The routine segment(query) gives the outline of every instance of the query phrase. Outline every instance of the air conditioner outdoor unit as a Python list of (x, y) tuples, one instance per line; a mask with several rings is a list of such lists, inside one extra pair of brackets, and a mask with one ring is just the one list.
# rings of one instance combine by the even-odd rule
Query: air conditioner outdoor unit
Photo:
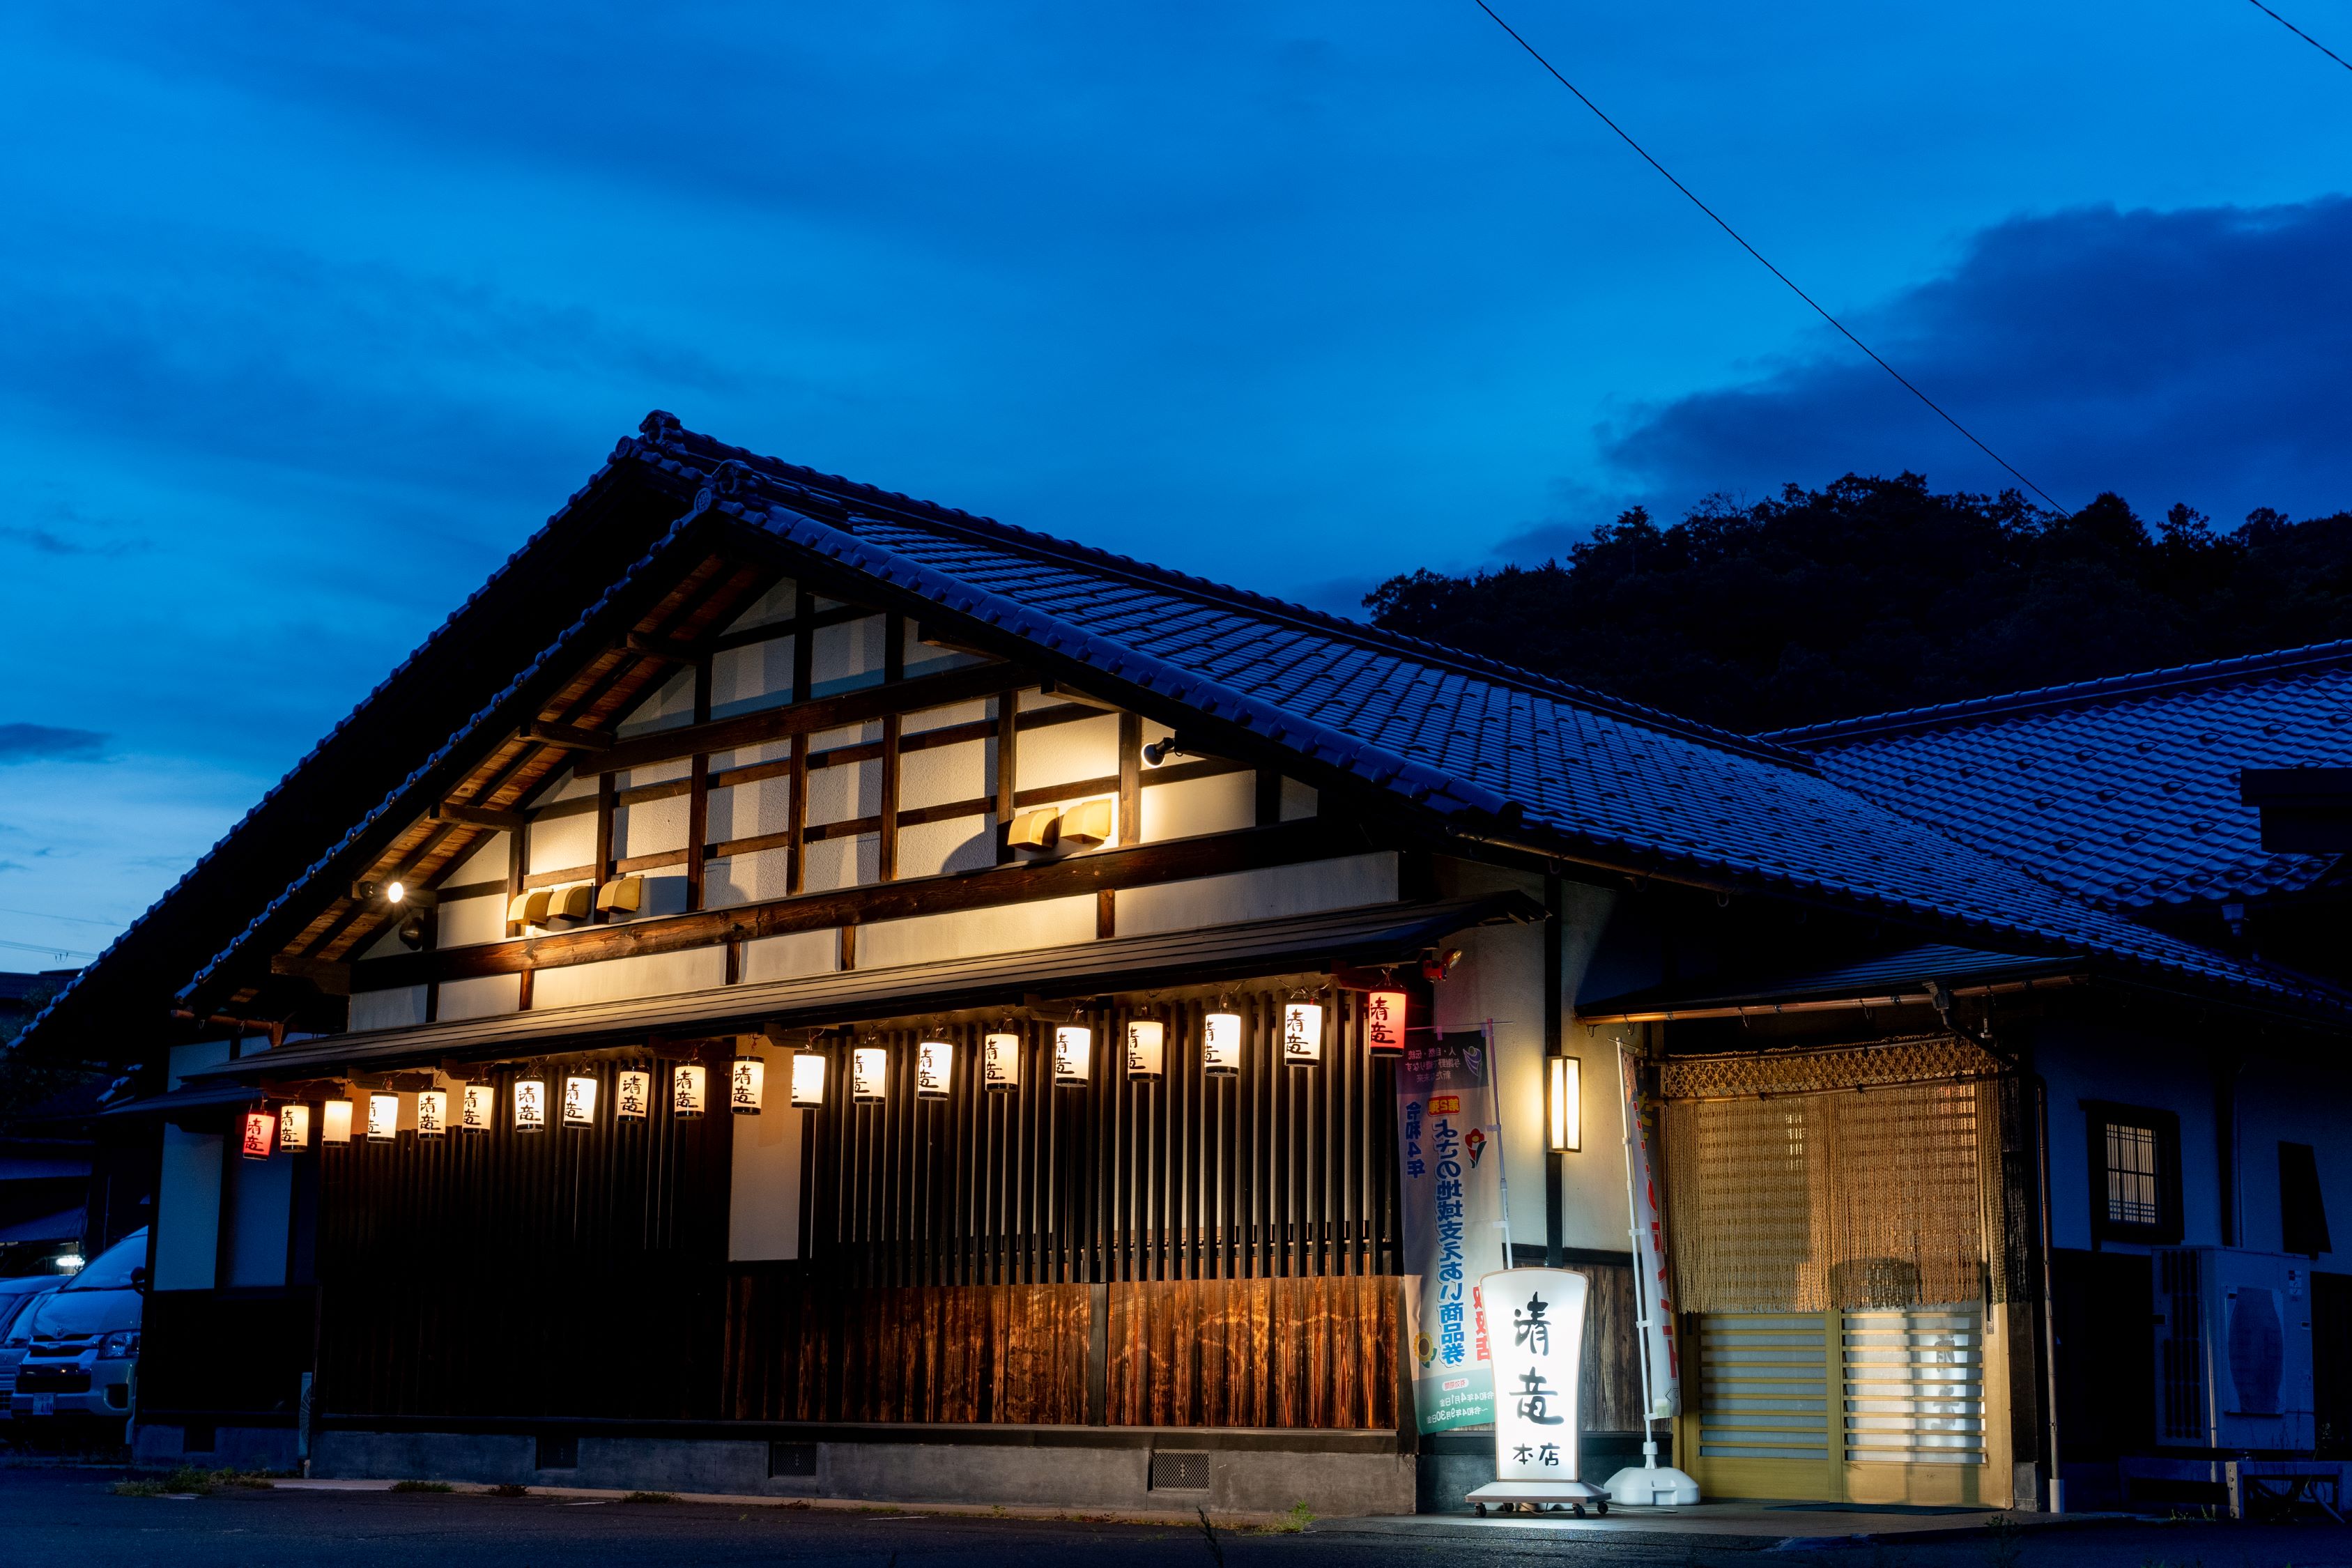
[(2313, 1345), (2309, 1266), (2306, 1258), (2230, 1248), (2181, 1247), (2155, 1252), (2158, 1443), (2165, 1447), (2276, 1454), (2309, 1453), (2315, 1447)]

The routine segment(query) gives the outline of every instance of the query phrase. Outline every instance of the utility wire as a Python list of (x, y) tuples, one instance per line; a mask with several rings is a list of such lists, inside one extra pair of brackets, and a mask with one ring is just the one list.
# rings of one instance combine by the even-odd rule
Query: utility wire
[(1583, 105), (1752, 258), (1862, 353), (1980, 451), (2058, 511), (2071, 515), (2071, 511), (2001, 456), (1899, 372), (1770, 261), (1568, 79), (1484, 0), (1474, 0), (1480, 9)]
[(2352, 64), (2302, 30), (2260, 0), (2248, 0), (2250, 4), (2302, 40), (2347, 70), (2352, 70)]
[(20, 951), (51, 955), (59, 958), (70, 957), (95, 958), (97, 954), (82, 951), (39, 945), (10, 941), (0, 941), (0, 947)]
[(24, 910), (0, 906), (0, 914), (10, 914), (103, 927), (111, 931), (118, 931), (123, 928), (124, 922), (70, 916), (49, 911)]

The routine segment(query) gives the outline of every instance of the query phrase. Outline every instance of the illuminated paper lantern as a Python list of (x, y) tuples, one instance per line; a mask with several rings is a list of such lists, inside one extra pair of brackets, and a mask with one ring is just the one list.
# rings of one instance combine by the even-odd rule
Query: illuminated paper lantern
[(852, 1082), (853, 1100), (860, 1102), (879, 1103), (885, 1099), (887, 1085), (887, 1053), (880, 1046), (862, 1046), (854, 1049), (852, 1056)]
[(1283, 1058), (1289, 1065), (1318, 1065), (1322, 1058), (1323, 1007), (1318, 1004), (1294, 1002), (1284, 1005)]
[(1203, 1071), (1209, 1076), (1232, 1076), (1240, 1071), (1244, 1025), (1241, 1016), (1231, 1012), (1212, 1012), (1203, 1018)]
[(624, 1069), (615, 1076), (614, 1114), (618, 1120), (644, 1120), (649, 1116), (651, 1075), (643, 1069)]
[(1126, 1069), (1129, 1079), (1158, 1079), (1163, 1075), (1165, 1027), (1159, 1020), (1137, 1019), (1129, 1022), (1127, 1028)]
[(415, 1131), (419, 1138), (436, 1138), (445, 1136), (447, 1131), (447, 1111), (448, 1099), (446, 1091), (437, 1089), (420, 1090), (417, 1096)]
[(377, 1092), (369, 1094), (364, 1134), (369, 1142), (391, 1142), (395, 1139), (398, 1127), (400, 1100), (396, 1093)]
[(916, 1089), (919, 1099), (947, 1099), (950, 1094), (953, 1062), (953, 1046), (945, 1040), (926, 1040), (919, 1043), (917, 1064)]
[(790, 1100), (793, 1108), (814, 1109), (823, 1105), (827, 1064), (825, 1056), (814, 1050), (803, 1050), (794, 1055), (792, 1061), (790, 1089)]
[(536, 1132), (544, 1131), (547, 1124), (546, 1084), (538, 1079), (520, 1079), (512, 1084), (514, 1128), (517, 1132)]
[(310, 1106), (301, 1103), (289, 1103), (279, 1108), (278, 1139), (280, 1146), (289, 1152), (303, 1151), (309, 1149), (310, 1139)]
[(1580, 1105), (1580, 1059), (1557, 1055), (1547, 1058), (1547, 1131), (1549, 1150), (1559, 1152), (1580, 1152), (1581, 1131)]
[(1091, 1029), (1085, 1025), (1057, 1025), (1054, 1031), (1053, 1052), (1054, 1080), (1057, 1087), (1083, 1087), (1088, 1082), (1091, 1047)]
[(463, 1087), (460, 1104), (460, 1127), (464, 1131), (471, 1133), (487, 1133), (490, 1131), (495, 1110), (495, 1087), (487, 1083), (467, 1083)]
[(1371, 1055), (1401, 1055), (1405, 1047), (1407, 996), (1404, 992), (1381, 990), (1367, 993), (1364, 1003), (1363, 1016), (1366, 1043)]
[(674, 1116), (686, 1119), (700, 1118), (706, 1111), (706, 1069), (699, 1064), (686, 1063), (675, 1066), (672, 1076), (672, 1108)]
[(757, 1056), (739, 1056), (733, 1059), (730, 1075), (730, 1103), (732, 1113), (739, 1115), (757, 1115), (762, 1112), (764, 1088), (764, 1062)]
[(244, 1158), (250, 1160), (267, 1160), (272, 1152), (278, 1118), (265, 1110), (248, 1111), (244, 1117), (241, 1152)]
[(1017, 1089), (1020, 1082), (1022, 1059), (1021, 1037), (1009, 1031), (985, 1035), (982, 1046), (983, 1088), (991, 1090)]
[(351, 1142), (354, 1106), (351, 1100), (337, 1099), (323, 1102), (321, 1137), (325, 1144), (347, 1144)]
[(562, 1123), (568, 1128), (584, 1129), (593, 1125), (598, 1080), (591, 1076), (569, 1075), (564, 1079), (562, 1107)]

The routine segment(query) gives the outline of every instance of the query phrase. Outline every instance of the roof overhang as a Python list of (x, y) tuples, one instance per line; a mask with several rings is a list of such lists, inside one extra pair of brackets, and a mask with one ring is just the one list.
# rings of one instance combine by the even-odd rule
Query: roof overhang
[(1951, 997), (1991, 995), (2069, 986), (2088, 979), (2085, 962), (2077, 956), (2035, 957), (1930, 944), (1826, 969), (1727, 984), (1718, 977), (1687, 984), (1652, 987), (1578, 1006), (1577, 1021), (1588, 1025), (1647, 1023), (1761, 1016), (1880, 1007), (1947, 1005)]

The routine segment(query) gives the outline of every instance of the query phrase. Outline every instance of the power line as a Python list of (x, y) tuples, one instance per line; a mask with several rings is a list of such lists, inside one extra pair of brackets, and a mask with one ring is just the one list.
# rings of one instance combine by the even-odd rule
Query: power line
[(2302, 30), (2260, 0), (2248, 0), (2250, 4), (2299, 38), (2347, 70), (2352, 70), (2352, 64)]
[(99, 955), (88, 952), (39, 945), (10, 941), (0, 940), (0, 947), (26, 952), (50, 955), (61, 958), (68, 957), (94, 958)]
[(1549, 61), (1545, 56), (1482, 0), (1473, 0), (1482, 11), (1603, 123), (1768, 271), (1896, 382), (1980, 451), (2062, 514), (2072, 512), (1992, 448), (1877, 353), (1754, 247)]
[(0, 906), (0, 914), (13, 914), (42, 919), (100, 926), (113, 931), (122, 930), (124, 922), (64, 915), (49, 911), (30, 910)]

